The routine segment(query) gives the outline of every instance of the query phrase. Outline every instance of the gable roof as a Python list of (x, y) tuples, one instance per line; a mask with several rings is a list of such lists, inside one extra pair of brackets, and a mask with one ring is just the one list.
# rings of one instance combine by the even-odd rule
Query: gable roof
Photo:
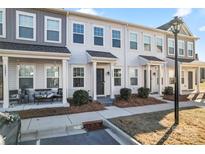
[(163, 62), (165, 61), (163, 60), (153, 56), (149, 56), (139, 55), (141, 57), (149, 61)]
[(118, 58), (109, 52), (99, 51), (86, 50), (88, 51), (86, 51), (91, 57), (104, 58), (113, 58), (111, 59), (116, 58)]

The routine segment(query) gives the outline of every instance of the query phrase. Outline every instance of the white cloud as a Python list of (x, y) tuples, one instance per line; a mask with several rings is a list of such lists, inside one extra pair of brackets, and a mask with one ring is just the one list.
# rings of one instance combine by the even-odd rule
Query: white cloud
[(78, 12), (90, 14), (95, 15), (99, 15), (101, 13), (98, 13), (95, 9), (89, 8), (83, 8), (76, 10)]
[(191, 8), (181, 8), (177, 9), (176, 14), (175, 12), (174, 16), (184, 17), (190, 14), (191, 14), (192, 10)]
[(205, 31), (205, 26), (203, 26), (199, 28), (199, 31)]

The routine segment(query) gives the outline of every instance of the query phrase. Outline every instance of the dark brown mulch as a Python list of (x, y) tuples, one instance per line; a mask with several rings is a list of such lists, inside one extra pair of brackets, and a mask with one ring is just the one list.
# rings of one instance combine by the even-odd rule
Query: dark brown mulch
[(127, 107), (134, 107), (138, 106), (151, 105), (158, 104), (167, 103), (165, 102), (152, 97), (144, 98), (142, 98), (137, 95), (132, 95), (130, 99), (127, 101), (119, 98), (119, 97), (115, 100), (113, 104), (118, 107), (124, 108)]
[(91, 102), (89, 103), (84, 105), (78, 106), (71, 105), (70, 107), (62, 107), (52, 108), (34, 109), (26, 110), (22, 111), (18, 111), (19, 116), (20, 114), (21, 119), (24, 119), (38, 117), (52, 116), (59, 115), (70, 114), (86, 112), (97, 111), (101, 110), (105, 110), (104, 105), (98, 102)]
[[(194, 94), (180, 95), (179, 97), (179, 101), (184, 102), (184, 101), (188, 101), (200, 99), (205, 99), (205, 94), (203, 93), (192, 93)], [(174, 101), (174, 95), (165, 95), (164, 94), (163, 99), (167, 100)]]

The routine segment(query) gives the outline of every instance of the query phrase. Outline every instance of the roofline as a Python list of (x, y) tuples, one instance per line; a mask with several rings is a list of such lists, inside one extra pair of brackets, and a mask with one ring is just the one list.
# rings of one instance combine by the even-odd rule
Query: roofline
[[(74, 15), (84, 17), (100, 20), (105, 21), (107, 21), (119, 24), (126, 26), (136, 27), (139, 28), (148, 30), (153, 31), (160, 33), (169, 34), (169, 35), (173, 35), (173, 33), (168, 31), (155, 28), (153, 28), (146, 26), (142, 25), (129, 22), (121, 21), (122, 20), (113, 19), (105, 17), (94, 15), (89, 14), (85, 13), (82, 13), (74, 11), (67, 11), (67, 16), (72, 15)], [(194, 39), (198, 40), (199, 38), (200, 37), (193, 36), (189, 36), (181, 34), (178, 35), (178, 36), (187, 38)]]

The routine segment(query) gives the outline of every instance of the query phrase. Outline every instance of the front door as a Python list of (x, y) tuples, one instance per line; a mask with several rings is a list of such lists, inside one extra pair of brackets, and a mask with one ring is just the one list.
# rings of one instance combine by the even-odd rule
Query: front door
[(96, 83), (97, 87), (96, 90), (97, 88), (97, 95), (104, 95), (104, 69), (103, 68), (99, 68), (98, 67), (97, 72), (96, 76), (97, 74), (96, 80), (97, 78), (97, 85)]
[(4, 66), (0, 65), (0, 100), (3, 100), (3, 67)]
[(188, 73), (188, 89), (193, 89), (193, 73), (194, 72), (190, 71)]
[(150, 71), (150, 77), (151, 77), (150, 82), (151, 86), (150, 84), (151, 93), (158, 93), (159, 88), (158, 77), (158, 71), (155, 67), (154, 69)]

